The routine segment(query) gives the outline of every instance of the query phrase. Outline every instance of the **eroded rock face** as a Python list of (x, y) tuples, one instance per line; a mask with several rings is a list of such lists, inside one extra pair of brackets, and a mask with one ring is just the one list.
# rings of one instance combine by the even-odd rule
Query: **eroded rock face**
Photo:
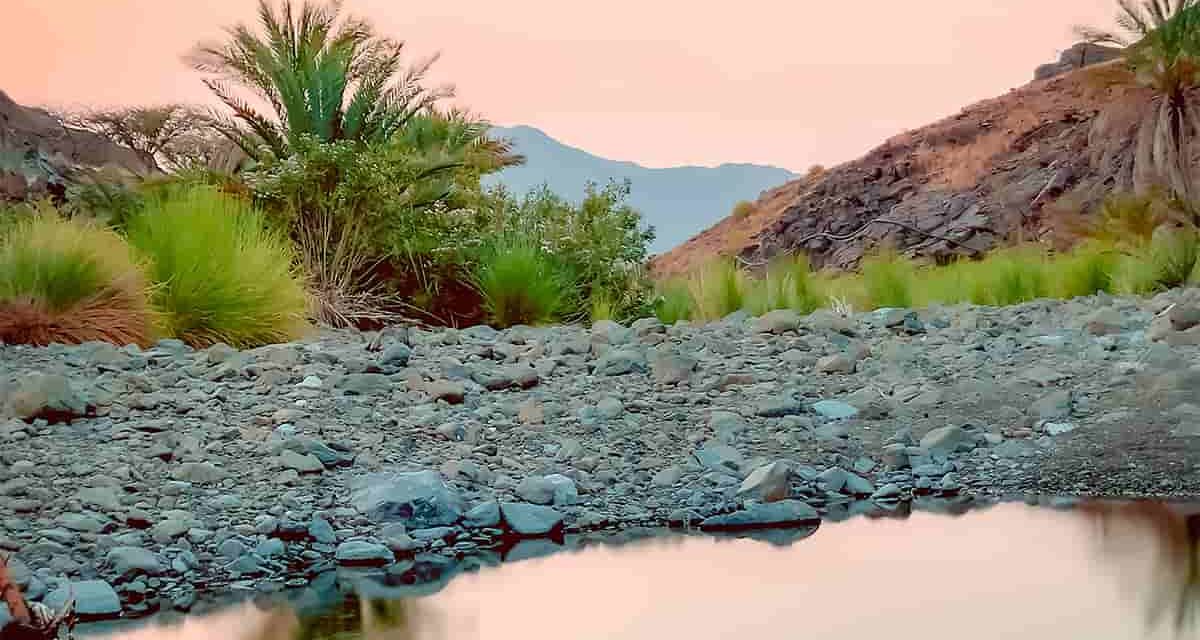
[(0, 201), (16, 201), (48, 197), (63, 197), (67, 184), (87, 175), (102, 171), (117, 175), (145, 176), (157, 173), (158, 168), (152, 159), (114, 143), (98, 134), (66, 127), (56, 118), (43, 110), (19, 105), (4, 92), (0, 90)]
[(1058, 61), (1039, 66), (1035, 71), (1034, 80), (1045, 80), (1074, 70), (1107, 62), (1121, 57), (1121, 50), (1117, 48), (1082, 42), (1076, 44), (1062, 52)]

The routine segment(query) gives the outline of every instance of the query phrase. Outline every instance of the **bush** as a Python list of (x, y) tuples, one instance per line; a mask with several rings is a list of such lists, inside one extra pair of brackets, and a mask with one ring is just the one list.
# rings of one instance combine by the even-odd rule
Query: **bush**
[(1161, 228), (1155, 232), (1143, 258), (1151, 265), (1156, 288), (1171, 288), (1181, 286), (1193, 280), (1200, 261), (1200, 234), (1194, 229), (1189, 228), (1177, 229)]
[(695, 301), (694, 318), (708, 321), (719, 320), (746, 307), (746, 277), (731, 258), (723, 258), (712, 262), (695, 277), (691, 280), (691, 294)]
[(878, 254), (864, 259), (862, 267), (862, 278), (868, 305), (873, 308), (910, 308), (913, 304), (913, 292), (916, 273), (912, 263), (893, 251), (884, 251)]
[(517, 234), (505, 234), (490, 242), (482, 251), (473, 271), (472, 281), (479, 290), (492, 325), (503, 328), (519, 324), (538, 325), (560, 320), (579, 305), (573, 298), (573, 280), (564, 267), (530, 237)]
[(263, 215), (247, 203), (204, 186), (174, 190), (147, 203), (146, 210), (129, 222), (129, 242), (146, 258), (154, 285), (153, 301), (161, 316), (162, 332), (199, 348), (221, 342), (240, 349), (293, 340), (305, 333), (308, 299), (301, 283), (293, 272), (291, 247), (285, 237), (267, 230)]
[(654, 306), (655, 316), (666, 325), (672, 325), (678, 322), (692, 319), (695, 305), (688, 283), (681, 280), (672, 280), (662, 285), (658, 293)]
[(746, 307), (752, 314), (759, 315), (773, 310), (791, 309), (801, 313), (811, 313), (823, 304), (824, 298), (810, 268), (807, 258), (803, 255), (778, 257), (770, 262), (763, 277), (757, 279), (745, 278), (744, 283)]
[(736, 219), (746, 219), (756, 211), (754, 203), (744, 200), (737, 202), (732, 211), (732, 216)]
[(1007, 306), (1046, 297), (1050, 294), (1049, 271), (1045, 252), (1037, 247), (1015, 247), (994, 252), (968, 270), (969, 301), (978, 304), (997, 306)]
[(1118, 269), (1120, 265), (1120, 254), (1112, 247), (1098, 243), (1088, 243), (1078, 247), (1073, 251), (1056, 259), (1056, 264), (1053, 270), (1057, 277), (1055, 295), (1068, 299), (1083, 296), (1093, 295), (1099, 292), (1112, 293), (1116, 287)]
[(152, 316), (148, 302), (144, 273), (133, 257), (127, 244), (115, 233), (79, 222), (67, 221), (50, 212), (17, 222), (0, 241), (0, 342), (45, 345), (53, 343), (76, 344), (91, 341), (146, 345), (151, 338)]

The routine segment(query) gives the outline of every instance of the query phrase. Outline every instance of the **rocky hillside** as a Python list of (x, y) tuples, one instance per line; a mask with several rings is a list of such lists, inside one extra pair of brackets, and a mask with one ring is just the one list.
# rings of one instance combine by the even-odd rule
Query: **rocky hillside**
[[(886, 239), (913, 256), (936, 259), (988, 249), (1014, 236), (1044, 238), (1057, 214), (1083, 211), (1113, 189), (1131, 187), (1139, 179), (1130, 160), (1137, 124), (1152, 95), (1130, 83), (1109, 49), (1073, 47), (1058, 62), (1038, 68), (1035, 81), (1000, 97), (973, 104), (952, 117), (892, 138), (863, 157), (816, 175), (798, 179), (765, 193), (751, 216), (723, 221), (657, 260), (655, 269), (662, 274), (686, 272), (718, 254), (739, 256), (757, 262), (783, 252), (805, 250), (816, 265), (841, 268), (854, 266), (865, 251)], [(851, 239), (840, 239), (880, 216), (904, 225), (877, 223)]]
[(57, 118), (42, 110), (19, 105), (0, 90), (0, 202), (62, 195), (67, 183), (98, 171), (112, 171), (143, 175), (157, 171), (154, 161), (94, 133), (65, 127)]

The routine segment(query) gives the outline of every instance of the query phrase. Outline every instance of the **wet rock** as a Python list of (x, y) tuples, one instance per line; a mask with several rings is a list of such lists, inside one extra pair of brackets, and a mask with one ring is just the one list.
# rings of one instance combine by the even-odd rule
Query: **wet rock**
[(315, 542), (322, 544), (333, 544), (337, 542), (337, 536), (332, 526), (326, 519), (319, 517), (315, 517), (310, 521), (307, 533)]
[(545, 536), (561, 529), (563, 525), (563, 515), (550, 507), (520, 503), (506, 503), (500, 505), (503, 520), (514, 533), (521, 536)]
[(784, 500), (765, 504), (754, 504), (741, 511), (709, 517), (701, 522), (701, 529), (707, 531), (732, 531), (764, 528), (809, 526), (819, 524), (820, 518), (818, 512), (806, 503), (798, 500)]
[(370, 540), (348, 540), (337, 547), (335, 558), (339, 564), (347, 566), (382, 566), (392, 563), (395, 559), (392, 550), (382, 543)]
[(84, 620), (106, 619), (119, 616), (122, 610), (119, 596), (110, 584), (101, 580), (88, 580), (84, 581), (71, 582), (52, 591), (46, 596), (43, 603), (53, 611), (61, 611), (66, 604), (73, 599), (75, 604), (74, 611)]
[(495, 501), (489, 501), (478, 505), (469, 510), (465, 515), (463, 519), (463, 526), (470, 528), (491, 528), (499, 526), (501, 522), (500, 504)]
[(777, 461), (757, 468), (751, 472), (741, 484), (737, 492), (738, 497), (749, 498), (762, 502), (774, 502), (786, 499), (790, 492), (790, 486), (792, 474), (790, 465), (782, 461)]
[(429, 471), (389, 474), (373, 474), (355, 482), (350, 504), (358, 511), (377, 523), (400, 522), (413, 529), (420, 529), (454, 524), (460, 517), (463, 508), (460, 496), (446, 485), (436, 473)]

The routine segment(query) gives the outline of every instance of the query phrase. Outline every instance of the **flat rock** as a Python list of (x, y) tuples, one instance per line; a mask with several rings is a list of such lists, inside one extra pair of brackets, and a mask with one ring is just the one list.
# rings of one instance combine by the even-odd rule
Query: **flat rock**
[(797, 527), (819, 525), (820, 517), (817, 511), (805, 502), (797, 500), (784, 500), (765, 504), (753, 504), (741, 511), (709, 517), (701, 521), (701, 529), (707, 531), (733, 531), (766, 528)]
[(376, 523), (401, 522), (411, 529), (421, 529), (455, 524), (461, 516), (463, 508), (461, 497), (444, 483), (437, 473), (429, 471), (390, 474), (373, 474), (360, 479), (354, 483), (351, 499), (352, 507)]
[(122, 611), (121, 603), (118, 595), (110, 584), (101, 580), (88, 580), (84, 581), (71, 582), (50, 592), (42, 602), (53, 611), (60, 611), (73, 598), (75, 602), (74, 612), (86, 620), (106, 619), (119, 616)]
[(543, 536), (551, 534), (563, 526), (563, 515), (551, 507), (521, 503), (506, 502), (499, 504), (504, 521), (513, 532), (521, 536)]
[(387, 546), (381, 543), (369, 540), (349, 540), (336, 547), (335, 558), (339, 564), (349, 566), (381, 566), (393, 563), (396, 557), (392, 550)]

